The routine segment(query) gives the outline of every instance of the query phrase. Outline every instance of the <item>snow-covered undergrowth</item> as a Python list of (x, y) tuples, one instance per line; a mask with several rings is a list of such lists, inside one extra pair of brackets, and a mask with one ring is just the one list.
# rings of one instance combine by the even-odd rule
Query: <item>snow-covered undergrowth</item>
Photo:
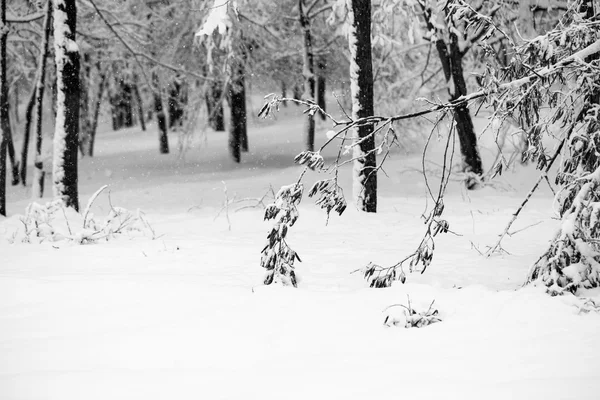
[[(597, 399), (600, 388), (599, 291), (586, 291), (581, 299), (571, 295), (550, 298), (543, 288), (522, 287), (529, 268), (541, 255), (559, 224), (552, 218), (551, 191), (545, 187), (532, 198), (502, 246), (509, 254), (487, 258), (480, 255), (494, 241), (538, 174), (529, 166), (504, 173), (497, 187), (466, 193), (458, 182), (450, 182), (445, 215), (456, 235), (446, 234), (436, 242), (436, 257), (424, 274), (407, 274), (406, 281), (385, 289), (371, 289), (357, 270), (374, 260), (388, 265), (414, 250), (423, 233), (422, 213), (426, 203), (418, 155), (393, 154), (380, 181), (379, 212), (375, 215), (361, 214), (350, 203), (342, 216), (332, 215), (327, 226), (325, 213), (306, 196), (298, 207), (300, 217), (285, 238), (291, 248), (303, 257), (294, 265), (299, 288), (265, 285), (260, 253), (273, 221), (263, 221), (264, 208), (258, 207), (218, 215), (223, 203), (223, 180), (231, 196), (259, 199), (269, 188), (295, 182), (300, 171), (292, 162), (302, 145), (301, 118), (282, 118), (275, 125), (249, 131), (251, 151), (239, 167), (227, 160), (226, 134), (209, 132), (206, 147), (188, 151), (186, 164), (179, 163), (176, 155), (158, 156), (155, 129), (98, 134), (97, 158), (81, 160), (82, 200), (88, 201), (100, 185), (110, 184), (112, 202), (130, 210), (144, 209), (160, 239), (134, 232), (84, 246), (46, 241), (36, 245), (7, 240), (15, 229), (24, 229), (14, 210), (25, 210), (29, 193), (9, 193), (10, 217), (0, 221), (0, 398), (8, 400), (205, 399), (467, 399)], [(442, 321), (417, 329), (390, 329), (384, 322), (392, 309), (401, 327), (404, 307), (387, 307), (406, 303), (409, 296), (411, 309)], [(109, 215), (111, 207), (106, 196), (97, 196), (92, 211), (99, 216)], [(342, 187), (350, 189), (349, 169), (340, 173)], [(71, 225), (83, 226), (82, 216), (68, 216)], [(493, 143), (483, 150), (484, 159), (493, 156)], [(308, 182), (322, 180), (322, 174), (307, 175)], [(62, 212), (57, 212), (53, 226), (60, 226)], [(130, 140), (133, 150), (124, 152)]]
[[(107, 215), (103, 217), (94, 215), (91, 211), (94, 201), (107, 186), (105, 185), (92, 195), (84, 211), (80, 213), (66, 206), (59, 198), (43, 204), (33, 202), (28, 205), (24, 215), (17, 215), (12, 217), (4, 224), (8, 232), (5, 236), (9, 244), (17, 242), (32, 244), (39, 244), (45, 241), (53, 242), (68, 241), (80, 244), (88, 244), (111, 240), (122, 234), (132, 235), (149, 233), (152, 238), (156, 238), (156, 234), (140, 209), (135, 212), (111, 205)], [(16, 221), (20, 222), (20, 228), (14, 226), (19, 225)]]

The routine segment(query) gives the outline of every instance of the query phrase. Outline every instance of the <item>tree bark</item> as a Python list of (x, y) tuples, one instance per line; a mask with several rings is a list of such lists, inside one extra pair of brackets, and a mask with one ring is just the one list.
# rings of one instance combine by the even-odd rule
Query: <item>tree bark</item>
[[(312, 45), (312, 38), (310, 25), (310, 21), (304, 10), (304, 0), (298, 0), (299, 22), (303, 32), (303, 65), (304, 87), (304, 100), (314, 103), (315, 95), (314, 57)], [(315, 125), (314, 115), (310, 113), (306, 113), (306, 117), (304, 126), (305, 136), (305, 148), (309, 151), (314, 151)]]
[(66, 206), (79, 210), (78, 187), (78, 153), (80, 83), (79, 71), (80, 67), (79, 52), (75, 39), (77, 19), (77, 11), (76, 0), (53, 0), (54, 8), (54, 41), (57, 75), (57, 115), (54, 135), (53, 176), (53, 190), (54, 196), (62, 199)]
[[(241, 151), (243, 150), (244, 136), (246, 136), (246, 121), (247, 117), (246, 112), (246, 108), (244, 66), (243, 61), (237, 60), (232, 69), (233, 77), (232, 75), (228, 94), (231, 116), (231, 120), (229, 132), (229, 147), (230, 153), (234, 161), (238, 163), (241, 161)], [(247, 148), (247, 138), (246, 140), (246, 150)]]
[(153, 83), (155, 87), (153, 95), (154, 99), (154, 106), (156, 114), (157, 119), (157, 123), (159, 134), (159, 150), (161, 154), (168, 154), (169, 152), (168, 134), (166, 116), (163, 107), (161, 91), (160, 84), (160, 80), (156, 72), (153, 76)]
[(215, 131), (225, 131), (225, 126), (223, 106), (222, 102), (223, 90), (223, 83), (217, 80), (208, 85), (209, 86), (206, 95), (205, 94), (207, 109), (209, 126)]
[[(354, 120), (374, 115), (373, 98), (373, 83), (371, 41), (371, 0), (348, 0), (350, 31), (348, 35), (349, 47), (351, 56), (350, 69), (352, 104), (352, 116)], [(375, 142), (372, 125), (359, 126), (355, 131), (356, 139), (362, 140), (359, 146), (355, 146), (353, 155), (355, 159), (353, 167), (353, 192), (355, 201), (359, 210), (367, 212), (377, 212), (377, 184), (376, 165)]]
[(50, 36), (52, 29), (52, 20), (53, 10), (52, 1), (47, 1), (46, 16), (44, 24), (44, 34), (38, 67), (38, 71), (36, 86), (36, 138), (34, 164), (34, 177), (32, 187), (32, 193), (34, 199), (43, 197), (44, 187), (44, 180), (45, 174), (43, 164), (42, 151), (43, 131), (42, 133), (43, 111), (43, 101), (45, 88), (46, 66), (46, 58), (48, 57)]
[[(325, 75), (326, 67), (326, 61), (322, 59), (318, 63), (317, 89), (317, 105), (324, 111), (326, 111), (326, 79)], [(319, 112), (320, 117), (324, 122), (326, 119), (325, 113)]]

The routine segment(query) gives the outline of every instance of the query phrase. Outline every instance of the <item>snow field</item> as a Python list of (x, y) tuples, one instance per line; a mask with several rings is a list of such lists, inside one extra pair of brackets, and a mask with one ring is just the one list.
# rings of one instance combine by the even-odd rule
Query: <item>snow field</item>
[[(458, 183), (451, 183), (444, 213), (456, 235), (438, 235), (433, 263), (424, 274), (408, 274), (407, 284), (384, 289), (369, 289), (359, 272), (351, 273), (371, 261), (386, 266), (412, 252), (422, 237), (425, 187), (419, 174), (420, 156), (395, 154), (380, 177), (380, 214), (359, 214), (351, 204), (341, 217), (332, 215), (326, 227), (324, 214), (305, 196), (300, 207), (300, 218), (289, 234), (289, 243), (304, 261), (296, 265), (300, 288), (264, 287), (259, 262), (269, 224), (262, 221), (262, 208), (229, 209), (231, 231), (224, 213), (216, 218), (224, 199), (223, 180), (230, 196), (261, 197), (271, 184), (275, 190), (296, 180), (300, 169), (291, 165), (300, 143), (301, 118), (289, 116), (295, 107), (273, 124), (254, 125), (249, 133), (251, 152), (240, 167), (227, 160), (224, 133), (208, 132), (202, 147), (189, 150), (184, 164), (176, 155), (158, 156), (156, 129), (99, 133), (96, 158), (81, 160), (82, 205), (103, 184), (111, 184), (111, 203), (133, 210), (141, 207), (160, 238), (128, 234), (111, 241), (81, 246), (66, 242), (31, 245), (6, 240), (21, 225), (16, 214), (24, 211), (30, 194), (9, 189), (9, 217), (0, 222), (0, 398), (9, 400), (130, 399), (399, 399), (596, 399), (600, 383), (599, 314), (580, 312), (581, 300), (571, 297), (551, 298), (540, 288), (520, 288), (530, 265), (538, 258), (555, 229), (547, 187), (536, 194), (512, 230), (534, 225), (502, 242), (510, 254), (486, 258), (476, 252), (493, 243), (537, 175), (532, 167), (523, 167), (500, 180), (506, 190), (488, 188), (466, 194)], [(382, 324), (387, 314), (401, 311), (392, 304), (406, 304), (408, 295), (417, 310), (424, 311), (434, 299), (442, 322), (420, 329), (387, 328)], [(102, 194), (92, 209), (97, 216), (109, 211), (107, 197)], [(351, 195), (350, 167), (340, 174), (347, 198)], [(309, 174), (305, 190), (322, 175)], [(598, 291), (586, 294), (599, 301)], [(326, 140), (324, 125), (319, 140)]]

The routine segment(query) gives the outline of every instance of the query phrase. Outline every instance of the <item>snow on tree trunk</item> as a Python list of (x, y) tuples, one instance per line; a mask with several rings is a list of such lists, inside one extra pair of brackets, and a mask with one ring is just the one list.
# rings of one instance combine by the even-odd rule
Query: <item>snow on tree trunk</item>
[(229, 86), (229, 99), (231, 116), (231, 120), (229, 132), (229, 147), (230, 153), (234, 161), (239, 163), (241, 160), (241, 153), (243, 145), (243, 138), (246, 134), (247, 127), (246, 122), (247, 118), (246, 111), (244, 68), (242, 61), (236, 60), (232, 66), (232, 75), (231, 82)]
[(153, 83), (155, 87), (153, 92), (154, 102), (154, 106), (156, 114), (158, 130), (159, 130), (159, 150), (161, 154), (168, 154), (169, 152), (168, 136), (167, 127), (166, 115), (163, 108), (162, 98), (160, 86), (160, 80), (156, 72), (153, 76)]
[(75, 40), (77, 11), (76, 0), (53, 0), (54, 8), (54, 43), (57, 78), (57, 110), (53, 146), (53, 193), (55, 197), (61, 198), (67, 207), (73, 207), (75, 211), (79, 209), (78, 193), (78, 151), (80, 83), (79, 71), (80, 65), (79, 50)]
[(36, 136), (34, 166), (34, 175), (32, 187), (32, 193), (34, 199), (43, 197), (45, 172), (44, 172), (42, 152), (43, 133), (42, 129), (43, 113), (43, 102), (45, 87), (46, 65), (46, 61), (49, 49), (49, 41), (52, 29), (52, 18), (53, 6), (51, 1), (47, 1), (46, 16), (44, 24), (44, 36), (41, 49), (38, 67), (38, 72), (36, 86)]
[[(303, 99), (307, 101), (314, 102), (315, 96), (314, 57), (312, 45), (312, 38), (310, 25), (310, 21), (304, 10), (304, 0), (298, 0), (299, 20), (303, 33), (303, 64), (304, 90)], [(305, 149), (309, 151), (314, 151), (315, 126), (314, 113), (306, 113), (306, 118), (304, 127), (306, 144)]]
[[(358, 119), (373, 115), (373, 84), (371, 42), (371, 0), (347, 0), (349, 23), (348, 41), (351, 56), (350, 63), (350, 70), (352, 105), (352, 119)], [(359, 145), (354, 147), (353, 157), (355, 158), (353, 169), (353, 193), (356, 204), (359, 210), (367, 212), (376, 212), (377, 206), (377, 186), (375, 142), (372, 125), (362, 125), (355, 130), (356, 139), (363, 139)]]

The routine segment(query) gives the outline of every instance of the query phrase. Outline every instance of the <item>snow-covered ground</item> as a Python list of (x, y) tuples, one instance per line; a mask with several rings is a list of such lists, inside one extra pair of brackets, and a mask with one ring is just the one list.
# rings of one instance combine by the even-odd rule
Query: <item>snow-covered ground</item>
[[(579, 312), (582, 301), (571, 296), (551, 298), (540, 288), (521, 288), (529, 266), (539, 257), (556, 227), (547, 186), (535, 195), (512, 230), (526, 229), (504, 240), (504, 247), (510, 254), (486, 258), (478, 254), (492, 244), (537, 176), (533, 167), (521, 167), (501, 178), (497, 187), (466, 193), (457, 181), (450, 184), (445, 214), (455, 235), (439, 235), (434, 261), (425, 274), (409, 274), (407, 282), (385, 289), (369, 289), (360, 273), (351, 273), (372, 261), (386, 266), (415, 250), (424, 228), (420, 217), (426, 206), (419, 154), (395, 153), (380, 176), (379, 214), (366, 216), (351, 206), (341, 217), (332, 216), (327, 226), (324, 213), (306, 197), (300, 206), (300, 219), (287, 237), (304, 262), (297, 264), (299, 289), (261, 286), (260, 254), (269, 225), (260, 207), (235, 210), (252, 202), (231, 204), (228, 215), (222, 210), (225, 185), (229, 198), (260, 198), (270, 189), (294, 182), (301, 170), (291, 162), (302, 146), (300, 109), (291, 106), (273, 122), (253, 122), (249, 134), (251, 151), (238, 166), (227, 158), (226, 134), (209, 132), (181, 159), (175, 154), (159, 156), (156, 127), (98, 133), (96, 157), (80, 160), (82, 207), (101, 185), (110, 184), (112, 205), (144, 211), (157, 236), (133, 234), (87, 246), (64, 242), (20, 244), (21, 215), (29, 201), (29, 189), (9, 188), (9, 218), (0, 221), (0, 400), (216, 399), (597, 399), (600, 395), (600, 314)], [(433, 299), (443, 321), (418, 330), (383, 326), (385, 316), (401, 309), (390, 305), (407, 303), (407, 295), (416, 309), (425, 311)], [(106, 192), (93, 205), (96, 216), (109, 213)], [(341, 179), (347, 195), (351, 193), (350, 170), (345, 167)], [(484, 158), (493, 158), (493, 143), (483, 137)], [(439, 146), (433, 146), (433, 160), (440, 163)], [(320, 126), (319, 143), (325, 140), (326, 125)], [(315, 173), (307, 175), (308, 185), (318, 179)], [(176, 137), (171, 135), (171, 148), (176, 150)], [(598, 291), (586, 295), (600, 300)]]

